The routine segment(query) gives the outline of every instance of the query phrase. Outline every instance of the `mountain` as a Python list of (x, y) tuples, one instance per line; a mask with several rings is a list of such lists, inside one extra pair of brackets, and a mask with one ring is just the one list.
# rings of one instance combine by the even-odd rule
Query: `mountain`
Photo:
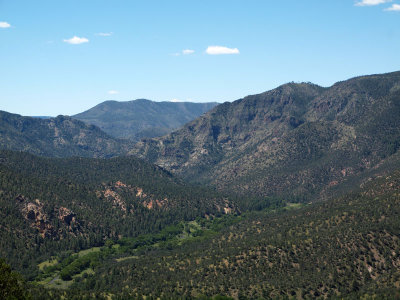
[(186, 184), (172, 176), (169, 172), (134, 157), (122, 157), (106, 159), (80, 158), (44, 158), (25, 153), (8, 151), (0, 151), (0, 257), (6, 258), (9, 263), (30, 278), (34, 277), (38, 270), (37, 264), (54, 256), (70, 251), (77, 251), (103, 245), (106, 240), (117, 241), (126, 238), (133, 238), (141, 234), (156, 233), (169, 225), (175, 225), (182, 221), (192, 221), (197, 217), (214, 216), (237, 213), (238, 209), (234, 199), (227, 198), (211, 190)]
[(180, 102), (156, 102), (143, 99), (124, 102), (112, 101), (106, 101), (82, 113), (73, 116), (73, 118), (83, 121), (88, 124), (93, 124), (112, 136), (119, 138), (127, 138), (137, 141), (145, 137), (155, 137), (164, 135), (205, 113), (217, 105), (217, 103), (202, 103)]
[(385, 163), (388, 167), (398, 165), (399, 159), (390, 159), (400, 149), (400, 72), (359, 77), (339, 82), (328, 88), (324, 88), (310, 83), (290, 83), (261, 94), (249, 96), (231, 103), (221, 104), (202, 116), (164, 137), (144, 140), (138, 143), (130, 153), (146, 159), (182, 176), (192, 182), (212, 185), (222, 190), (232, 191), (242, 195), (270, 196), (277, 195), (295, 200), (305, 201), (327, 197), (337, 194), (342, 186), (351, 186), (365, 179), (364, 175)]
[(55, 118), (45, 118), (26, 117), (2, 111), (0, 111), (0, 149), (5, 149), (21, 151), (26, 151), (38, 155), (56, 157), (76, 156), (89, 157), (110, 157), (125, 154), (130, 146), (130, 142), (119, 140), (108, 135), (93, 125), (87, 125), (84, 123), (66, 116), (59, 116)]
[[(400, 194), (400, 170), (391, 174), (371, 181), (357, 191), (332, 200), (306, 205), (290, 204), (284, 208), (247, 214), (243, 216), (216, 218), (212, 221), (203, 219), (189, 224), (186, 230), (193, 233), (193, 237), (187, 238), (181, 234), (169, 239), (170, 243), (148, 242), (145, 247), (137, 247), (129, 253), (119, 253), (118, 249), (130, 246), (124, 243), (102, 248), (96, 254), (101, 263), (95, 264), (95, 254), (72, 258), (68, 261), (59, 259), (51, 262), (51, 266), (41, 272), (40, 280), (49, 286), (54, 275), (49, 275), (58, 268), (62, 270), (59, 274), (71, 272), (73, 266), (84, 266), (75, 272), (84, 274), (75, 278), (66, 291), (60, 291), (68, 282), (60, 282), (58, 290), (52, 290), (52, 298), (94, 298), (100, 295), (122, 299), (313, 299), (395, 299), (399, 298), (400, 274)], [(218, 223), (223, 225), (219, 231), (214, 229)], [(91, 259), (94, 264), (85, 263)], [(64, 267), (69, 262), (71, 267)]]

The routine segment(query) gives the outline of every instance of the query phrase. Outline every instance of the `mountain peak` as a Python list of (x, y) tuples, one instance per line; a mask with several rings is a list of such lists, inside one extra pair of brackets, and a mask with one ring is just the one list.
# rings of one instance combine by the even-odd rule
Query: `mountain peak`
[(154, 137), (164, 135), (192, 120), (214, 107), (218, 103), (199, 103), (181, 102), (177, 103), (171, 102), (157, 102), (145, 99), (138, 99), (124, 102), (112, 101), (108, 101), (101, 103), (90, 109), (82, 113), (73, 116), (73, 118), (80, 120), (88, 124), (92, 124), (99, 127), (107, 133), (115, 137), (136, 140), (146, 137)]
[(333, 187), (347, 180), (347, 176), (361, 175), (366, 169), (382, 162), (383, 158), (390, 156), (400, 148), (400, 104), (398, 100), (400, 91), (400, 72), (360, 77), (340, 82), (328, 88), (309, 83), (288, 83), (270, 91), (245, 97), (234, 102), (221, 104), (206, 114), (167, 136), (155, 140), (150, 139), (137, 144), (131, 153), (147, 159), (169, 170), (197, 183), (213, 184), (220, 189), (261, 196), (277, 195), (282, 196), (289, 190), (300, 197), (308, 197), (320, 193), (327, 194), (329, 189), (321, 190), (326, 185)]

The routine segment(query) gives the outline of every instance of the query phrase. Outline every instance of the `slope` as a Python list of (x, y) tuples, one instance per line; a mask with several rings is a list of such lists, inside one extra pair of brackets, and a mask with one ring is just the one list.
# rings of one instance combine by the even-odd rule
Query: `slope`
[(292, 205), (282, 210), (250, 214), (242, 218), (238, 223), (228, 226), (218, 234), (206, 240), (198, 240), (169, 250), (152, 248), (140, 253), (133, 259), (108, 262), (96, 269), (96, 274), (88, 277), (73, 286), (69, 293), (76, 295), (93, 292), (120, 296), (124, 298), (162, 298), (185, 299), (190, 298), (209, 299), (218, 295), (228, 296), (237, 299), (330, 299), (392, 299), (399, 297), (400, 279), (400, 193), (400, 171), (396, 171), (390, 175), (377, 179), (357, 191), (340, 198), (301, 207)]
[(16, 114), (0, 111), (0, 149), (5, 149), (22, 151), (26, 151), (38, 155), (56, 157), (76, 156), (89, 157), (110, 157), (120, 155), (126, 153), (129, 146), (128, 142), (113, 138), (106, 134), (96, 127), (87, 125), (82, 122), (66, 116), (61, 116), (46, 119), (20, 116)]
[(5, 257), (9, 263), (23, 273), (33, 277), (37, 271), (36, 263), (68, 250), (76, 251), (103, 244), (106, 239), (117, 240), (123, 237), (134, 237), (140, 234), (160, 231), (165, 226), (207, 215), (221, 215), (237, 212), (236, 204), (232, 200), (204, 188), (186, 185), (161, 168), (132, 157), (123, 157), (107, 159), (75, 158), (43, 158), (20, 152), (0, 151), (0, 257)]
[(73, 116), (73, 118), (83, 121), (88, 124), (92, 124), (97, 126), (112, 136), (119, 138), (128, 138), (136, 141), (146, 137), (155, 137), (164, 135), (180, 127), (186, 123), (193, 120), (214, 107), (218, 103), (202, 103), (180, 102), (158, 102), (142, 99), (124, 102), (112, 101), (106, 101), (82, 113)]
[(290, 83), (268, 92), (243, 98), (234, 102), (220, 105), (204, 115), (165, 137), (144, 140), (138, 143), (130, 153), (146, 159), (182, 176), (188, 180), (214, 185), (223, 190), (231, 190), (244, 195), (256, 195), (261, 196), (280, 195), (300, 199), (311, 199), (330, 196), (330, 189), (361, 177), (363, 173), (380, 165), (400, 148), (400, 72), (360, 77), (337, 83), (328, 89), (307, 83), (298, 84)]

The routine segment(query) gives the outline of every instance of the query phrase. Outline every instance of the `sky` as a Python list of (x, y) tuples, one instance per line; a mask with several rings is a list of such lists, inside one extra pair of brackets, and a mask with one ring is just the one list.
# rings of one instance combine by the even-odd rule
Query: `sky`
[(225, 102), (266, 91), (288, 82), (311, 82), (324, 86), (356, 76), (396, 71), (400, 71), (400, 0), (181, 0), (83, 0), (0, 0), (0, 110), (32, 116), (72, 115), (86, 110), (106, 100), (126, 101), (141, 98), (159, 101)]

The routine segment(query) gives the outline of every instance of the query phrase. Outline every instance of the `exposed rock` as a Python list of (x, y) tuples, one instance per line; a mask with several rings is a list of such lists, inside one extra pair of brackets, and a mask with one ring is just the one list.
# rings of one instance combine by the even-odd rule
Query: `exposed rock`
[[(40, 235), (44, 238), (49, 238), (58, 239), (62, 237), (61, 233), (62, 233), (65, 228), (68, 233), (75, 235), (79, 234), (81, 230), (81, 226), (79, 222), (75, 213), (71, 210), (65, 207), (55, 208), (50, 214), (46, 214), (44, 209), (44, 205), (38, 198), (33, 201), (29, 201), (29, 199), (22, 195), (18, 195), (14, 200), (21, 205), (21, 212), (24, 218), (29, 222), (31, 227), (37, 229)], [(62, 221), (64, 226), (63, 226), (57, 230), (51, 223), (55, 217)]]
[[(292, 196), (316, 200), (330, 197), (353, 179), (368, 176), (369, 170), (378, 166), (400, 150), (400, 109), (399, 100), (400, 72), (379, 75), (363, 76), (338, 83), (326, 89), (309, 83), (289, 83), (267, 92), (246, 97), (233, 102), (221, 104), (205, 114), (168, 135), (158, 138), (142, 140), (136, 144), (130, 153), (145, 159), (160, 166), (192, 183), (212, 185), (221, 190), (245, 196), (265, 197), (272, 196), (284, 197)], [(329, 183), (338, 181), (333, 186)]]
[(54, 237), (55, 233), (54, 228), (50, 223), (47, 216), (43, 210), (43, 204), (36, 198), (35, 203), (27, 202), (27, 200), (24, 196), (20, 195), (15, 199), (18, 201), (24, 203), (22, 210), (21, 208), (22, 213), (26, 220), (31, 222), (30, 226), (38, 230), (40, 234), (43, 238), (48, 237)]
[(149, 209), (152, 209), (156, 207), (160, 208), (166, 205), (168, 201), (167, 197), (162, 200), (155, 199), (157, 200), (150, 199), (146, 201), (143, 202), (143, 206)]
[[(157, 199), (154, 195), (146, 194), (142, 187), (133, 187), (118, 180), (114, 185), (105, 185), (105, 189), (102, 191), (97, 191), (96, 194), (99, 198), (103, 195), (107, 200), (111, 201), (114, 207), (119, 207), (122, 211), (127, 212), (133, 213), (135, 211), (132, 209), (127, 209), (128, 207), (127, 200), (134, 200), (137, 198), (144, 199), (140, 204), (149, 209), (160, 208), (167, 208), (168, 198), (161, 199)], [(122, 199), (121, 192), (128, 193), (126, 194), (133, 195), (127, 199)]]
[(139, 197), (146, 197), (146, 194), (143, 193), (143, 189), (139, 187), (137, 189), (136, 196)]
[(120, 181), (117, 181), (115, 185), (115, 187), (125, 187), (126, 189), (127, 185)]
[(104, 197), (112, 201), (113, 206), (118, 207), (120, 207), (122, 211), (126, 212), (126, 204), (124, 200), (122, 200), (122, 199), (118, 193), (109, 188), (104, 191), (103, 192)]
[(71, 224), (76, 222), (76, 214), (74, 213), (69, 209), (64, 207), (60, 207), (58, 210), (58, 218), (70, 226)]

